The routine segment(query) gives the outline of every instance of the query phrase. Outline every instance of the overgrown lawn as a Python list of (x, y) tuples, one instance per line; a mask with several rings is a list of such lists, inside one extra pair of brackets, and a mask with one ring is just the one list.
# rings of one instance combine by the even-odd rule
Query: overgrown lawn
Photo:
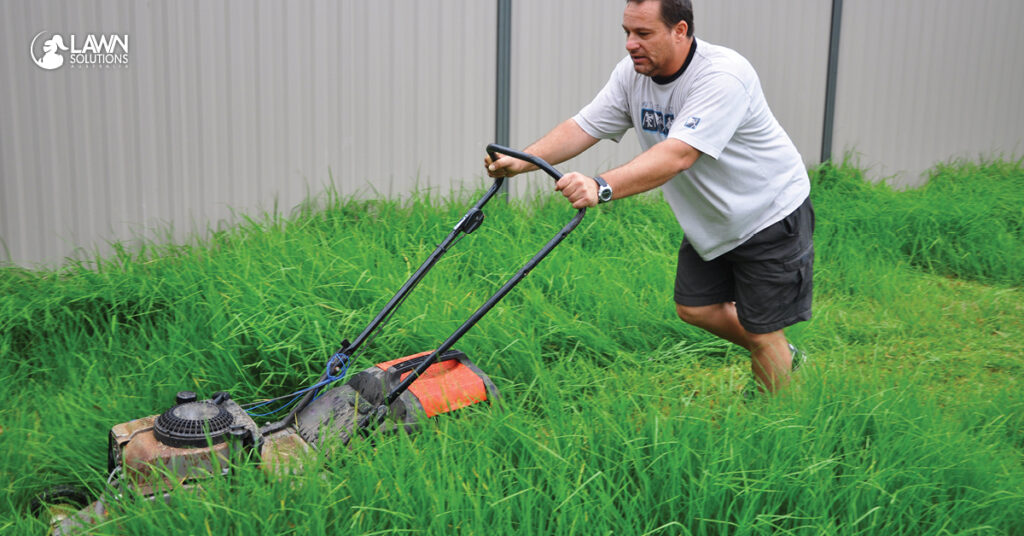
[[(505, 401), (433, 420), (419, 435), (386, 437), (312, 464), (323, 469), (280, 481), (266, 478), (254, 466), (242, 465), (230, 479), (208, 481), (202, 493), (177, 493), (170, 503), (131, 501), (113, 506), (113, 520), (92, 530), (101, 534), (398, 534), (1024, 534), (1024, 172), (1019, 161), (939, 165), (927, 187), (903, 193), (867, 183), (851, 165), (815, 169), (812, 197), (817, 213), (814, 319), (788, 331), (813, 360), (786, 395), (745, 404), (740, 393), (751, 377), (747, 354), (677, 320), (671, 298), (676, 250), (682, 235), (668, 207), (655, 197), (630, 198), (590, 211), (581, 226), (458, 344), (497, 383)], [(409, 201), (359, 201), (328, 196), (292, 215), (265, 215), (191, 245), (156, 245), (50, 271), (0, 268), (0, 411), (0, 533), (43, 534), (45, 526), (24, 512), (28, 497), (49, 486), (67, 482), (100, 493), (106, 478), (106, 434), (111, 425), (164, 411), (178, 390), (229, 391), (241, 402), (288, 393), (315, 380), (342, 338), (356, 336), (469, 207), (473, 195), (442, 199), (424, 195)], [(359, 356), (354, 368), (432, 348), (444, 339), (574, 214), (558, 195), (526, 203), (490, 203), (485, 224), (447, 255)]]

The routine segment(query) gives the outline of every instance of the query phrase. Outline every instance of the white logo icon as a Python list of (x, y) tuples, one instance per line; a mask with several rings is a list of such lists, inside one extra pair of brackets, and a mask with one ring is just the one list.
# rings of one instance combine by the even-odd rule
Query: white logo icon
[(41, 68), (47, 70), (53, 70), (62, 66), (65, 60), (64, 56), (59, 53), (58, 50), (68, 51), (69, 49), (64, 43), (62, 36), (58, 34), (54, 34), (50, 39), (43, 41), (42, 46), (43, 55), (39, 58), (36, 53), (36, 43), (42, 35), (49, 32), (43, 31), (36, 35), (31, 44), (30, 51), (33, 61)]
[(58, 34), (44, 30), (35, 35), (30, 46), (30, 55), (37, 66), (46, 70), (54, 70), (68, 64), (73, 68), (120, 67), (128, 67), (128, 34), (78, 34), (72, 33)]

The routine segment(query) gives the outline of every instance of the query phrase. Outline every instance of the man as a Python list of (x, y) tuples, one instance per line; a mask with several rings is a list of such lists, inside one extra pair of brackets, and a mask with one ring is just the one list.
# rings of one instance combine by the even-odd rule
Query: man
[[(567, 173), (555, 186), (577, 209), (661, 187), (685, 234), (678, 257), (675, 297), (678, 316), (683, 320), (750, 350), (753, 371), (761, 389), (774, 393), (788, 384), (790, 373), (805, 358), (788, 343), (782, 328), (810, 318), (811, 308), (814, 215), (808, 197), (811, 186), (800, 155), (767, 106), (754, 68), (736, 52), (694, 38), (692, 6), (689, 0), (628, 0), (622, 17), (628, 55), (615, 68), (608, 83), (588, 105), (525, 150), (555, 164), (572, 158), (604, 138), (618, 141), (629, 127), (635, 128), (644, 151), (627, 164), (591, 178), (578, 172)], [(501, 155), (496, 161), (484, 160), (491, 177), (510, 176), (534, 169), (531, 164)]]

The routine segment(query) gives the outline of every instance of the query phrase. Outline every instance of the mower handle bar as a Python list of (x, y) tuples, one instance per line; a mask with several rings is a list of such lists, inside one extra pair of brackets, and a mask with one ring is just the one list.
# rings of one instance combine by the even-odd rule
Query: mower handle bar
[[(461, 234), (469, 234), (478, 228), (484, 219), (482, 209), (500, 190), (505, 181), (505, 177), (497, 177), (489, 189), (460, 220), (451, 232), (412, 276), (406, 282), (383, 309), (354, 341), (345, 345), (344, 352), (351, 357), (366, 340), (369, 336), (397, 307), (408, 293), (415, 287), (422, 278), (449, 249)], [(529, 162), (543, 170), (556, 181), (562, 177), (562, 173), (540, 157), (497, 144), (491, 143), (485, 149), (494, 161), (498, 153)], [(575, 219), (567, 227), (571, 230), (583, 219), (586, 209), (579, 209)]]
[[(357, 433), (366, 436), (373, 434), (384, 419), (391, 404), (408, 389), (410, 385), (447, 351), (504, 297), (580, 223), (586, 212), (586, 208), (580, 208), (572, 220), (562, 227), (556, 235), (495, 293), (434, 351), (423, 359), (405, 378), (388, 393), (384, 400), (360, 420), (357, 426)], [(558, 170), (539, 157), (495, 144), (488, 144), (487, 151), (493, 161), (499, 153), (529, 162), (543, 170), (557, 181), (562, 175)], [(497, 189), (503, 182), (503, 178), (497, 178), (491, 190)], [(484, 198), (490, 199), (490, 194)], [(349, 440), (355, 435), (351, 434)]]
[(492, 143), (487, 146), (486, 151), (493, 161), (497, 160), (497, 154), (501, 154), (531, 163), (539, 168), (548, 174), (556, 181), (563, 177), (561, 173), (546, 161), (534, 155), (527, 153), (518, 151), (504, 146)]
[[(446, 340), (436, 349), (422, 360), (414, 370), (388, 394), (385, 400), (360, 422), (358, 428), (362, 430), (373, 429), (382, 421), (391, 403), (407, 390), (410, 384), (414, 381), (445, 352), (449, 349), (516, 285), (581, 222), (587, 209), (583, 208), (553, 238)], [(482, 208), (497, 193), (504, 182), (504, 177), (498, 177), (487, 192), (467, 212), (446, 237), (369, 324), (352, 342), (344, 341), (340, 352), (351, 358), (371, 335), (390, 315), (436, 263), (458, 240), (460, 235), (474, 232), (484, 220)], [(498, 153), (529, 162), (541, 169), (557, 181), (562, 175), (557, 169), (539, 157), (500, 145), (491, 143), (485, 148), (493, 161)], [(264, 426), (261, 430), (264, 436), (289, 426), (296, 416), (313, 398), (314, 392), (310, 391), (296, 404), (284, 419)], [(327, 378), (325, 373), (317, 383)]]

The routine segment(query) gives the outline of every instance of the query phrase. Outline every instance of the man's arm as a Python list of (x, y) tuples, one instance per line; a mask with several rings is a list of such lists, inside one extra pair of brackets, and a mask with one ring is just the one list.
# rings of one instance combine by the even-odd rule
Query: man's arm
[[(650, 190), (661, 186), (681, 171), (689, 169), (702, 153), (688, 144), (678, 139), (668, 138), (642, 153), (625, 165), (600, 174), (613, 190), (613, 199), (625, 197)], [(565, 174), (555, 185), (576, 209), (595, 206), (598, 201), (597, 193), (598, 189), (597, 184), (592, 178), (576, 172)]]
[[(576, 156), (597, 143), (598, 139), (586, 133), (572, 118), (562, 122), (537, 141), (526, 148), (524, 152), (537, 156), (552, 164), (558, 164)], [(510, 177), (517, 174), (538, 169), (530, 163), (507, 156), (500, 156), (496, 161), (492, 162), (489, 156), (484, 160), (490, 177)]]

